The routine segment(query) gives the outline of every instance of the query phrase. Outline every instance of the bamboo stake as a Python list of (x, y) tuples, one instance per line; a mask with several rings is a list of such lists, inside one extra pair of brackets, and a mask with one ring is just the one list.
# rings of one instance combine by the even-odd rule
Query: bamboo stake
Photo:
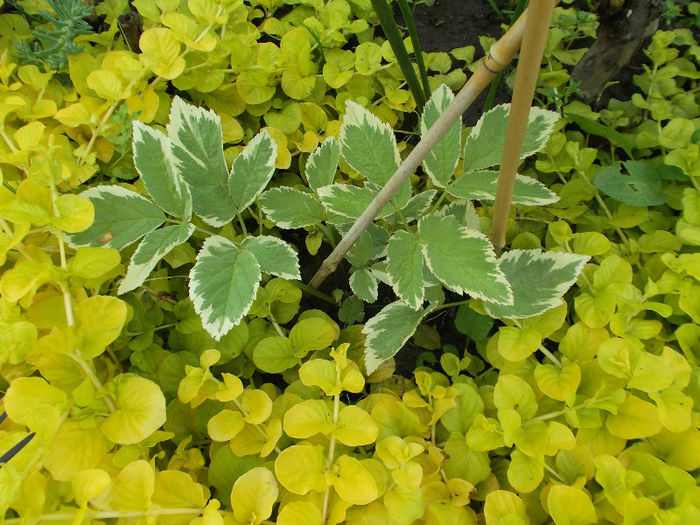
[(520, 163), (520, 155), (530, 110), (535, 91), (553, 10), (556, 0), (533, 0), (528, 8), (521, 50), (519, 57), (513, 94), (502, 157), (494, 206), (494, 215), (491, 240), (497, 253), (505, 246), (505, 240), (508, 216), (514, 187), (516, 171)]
[(311, 288), (318, 288), (335, 269), (350, 248), (388, 202), (416, 169), (449, 129), (454, 124), (489, 83), (512, 59), (521, 44), (528, 9), (526, 9), (506, 33), (491, 47), (488, 55), (466, 84), (457, 94), (454, 99), (407, 157), (366, 209), (343, 237), (330, 255), (324, 260), (319, 269), (309, 283)]

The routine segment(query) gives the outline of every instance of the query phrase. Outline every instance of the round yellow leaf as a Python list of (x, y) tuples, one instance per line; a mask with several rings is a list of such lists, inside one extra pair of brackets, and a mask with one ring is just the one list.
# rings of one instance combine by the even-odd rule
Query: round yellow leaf
[(98, 428), (83, 428), (79, 421), (67, 420), (60, 427), (44, 460), (44, 465), (56, 481), (69, 481), (77, 474), (82, 471), (95, 468), (113, 446), (100, 432)]
[(234, 517), (239, 522), (257, 525), (270, 516), (278, 495), (278, 488), (276, 479), (271, 471), (263, 467), (255, 467), (238, 478), (233, 486), (230, 499)]
[(83, 357), (87, 359), (96, 357), (102, 353), (106, 347), (118, 337), (126, 321), (127, 311), (126, 303), (116, 297), (106, 296), (93, 296), (77, 304), (74, 309), (75, 316), (78, 322), (77, 332), (80, 338), (79, 348)]
[(97, 496), (106, 490), (111, 485), (111, 479), (108, 473), (101, 469), (86, 469), (75, 474), (71, 480), (71, 484), (73, 489), (75, 500), (78, 505), (82, 507), (86, 507), (89, 500)]
[(284, 506), (280, 511), (277, 518), (277, 525), (322, 525), (322, 518), (320, 510), (309, 502), (301, 501), (291, 501)]
[(87, 77), (86, 81), (89, 88), (94, 90), (99, 96), (110, 101), (116, 101), (124, 98), (124, 87), (121, 80), (118, 75), (111, 71), (105, 70), (97, 70), (91, 72)]
[(157, 384), (145, 378), (129, 374), (122, 374), (114, 379), (110, 386), (115, 392), (117, 410), (109, 415), (102, 425), (101, 430), (110, 441), (119, 444), (134, 444), (140, 442), (159, 428), (166, 421), (166, 408), (165, 397)]
[(312, 490), (316, 492), (322, 492), (327, 487), (324, 475), (325, 466), (324, 447), (309, 445), (294, 445), (282, 450), (275, 461), (275, 473), (279, 481), (286, 489), (295, 494), (303, 495)]
[(224, 409), (208, 420), (207, 427), (207, 431), (210, 437), (215, 441), (228, 441), (232, 439), (242, 430), (245, 424), (243, 420), (243, 416), (240, 412)]
[(56, 202), (56, 208), (59, 214), (51, 218), (51, 223), (58, 228), (68, 233), (76, 233), (84, 230), (93, 224), (94, 216), (94, 207), (91, 201), (87, 198), (71, 194), (65, 194), (57, 197)]
[(125, 466), (114, 480), (110, 494), (110, 505), (112, 509), (122, 511), (144, 511), (150, 508), (155, 482), (155, 474), (153, 469), (147, 461), (143, 460), (137, 460)]

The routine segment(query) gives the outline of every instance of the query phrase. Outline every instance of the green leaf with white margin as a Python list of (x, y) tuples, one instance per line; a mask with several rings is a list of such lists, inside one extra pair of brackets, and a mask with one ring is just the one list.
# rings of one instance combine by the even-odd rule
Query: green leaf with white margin
[[(482, 116), (472, 130), (465, 143), (463, 161), (463, 171), (469, 172), (486, 168), (500, 164), (503, 150), (510, 107), (508, 103), (493, 108)], [(520, 156), (522, 159), (540, 150), (546, 143), (556, 123), (560, 117), (558, 113), (533, 107), (530, 111)]]
[(499, 266), (491, 244), (487, 238), (479, 232), (462, 227), (453, 216), (440, 217), (435, 215), (428, 215), (420, 220), (418, 224), (419, 239), (423, 243), (422, 250), (429, 269), (447, 288), (461, 294), (468, 294), (476, 298), (492, 301), (499, 304), (512, 304), (513, 297), (509, 283)]
[(277, 227), (285, 229), (301, 228), (322, 222), (325, 216), (324, 209), (318, 199), (308, 193), (289, 187), (277, 187), (269, 190), (262, 194), (259, 200), (261, 208), (268, 218), (276, 223)]
[(249, 310), (253, 302), (262, 277), (260, 266), (254, 254), (247, 250), (240, 248), (224, 237), (213, 235), (206, 240), (189, 275), (190, 279), (189, 295), (206, 331), (217, 341), (232, 329)]
[(137, 120), (133, 120), (133, 148), (134, 164), (148, 192), (153, 198), (154, 202), (166, 212), (176, 217), (189, 221), (192, 215), (192, 198), (189, 188), (176, 168), (176, 161), (173, 155), (171, 143), (165, 134), (156, 129), (149, 127)]
[(402, 213), (406, 221), (410, 222), (419, 218), (430, 206), (437, 192), (436, 190), (427, 190), (417, 194), (410, 199), (407, 205), (403, 208)]
[[(498, 171), (478, 171), (476, 172), (466, 173), (456, 179), (448, 189), (448, 193), (456, 197), (471, 200), (493, 201), (495, 198), (498, 180)], [(513, 204), (518, 204), (532, 206), (540, 206), (550, 204), (558, 201), (560, 197), (534, 178), (516, 174), (512, 200)]]
[(361, 299), (365, 302), (372, 303), (377, 300), (378, 294), (378, 282), (369, 269), (360, 269), (353, 272), (350, 277), (349, 282), (351, 290)]
[[(456, 121), (430, 152), (423, 163), (426, 172), (436, 186), (444, 188), (454, 173), (459, 160), (461, 141), (461, 121)], [(421, 135), (424, 136), (428, 130), (452, 101), (455, 97), (446, 85), (442, 84), (438, 89), (434, 91), (430, 99), (426, 104), (424, 108), (421, 123)]]
[[(332, 184), (318, 189), (317, 192), (322, 202), (329, 212), (336, 214), (346, 219), (354, 220), (358, 219), (376, 196), (378, 192), (376, 190), (368, 188), (362, 188), (348, 184)], [(394, 209), (391, 204), (386, 204), (376, 218), (383, 218), (393, 213)]]
[(162, 224), (165, 219), (163, 212), (149, 200), (134, 192), (117, 185), (109, 186), (96, 186), (83, 191), (80, 195), (89, 199), (94, 205), (94, 219), (92, 225), (86, 230), (69, 236), (69, 241), (73, 247), (92, 246), (99, 246), (121, 250), (139, 239)]
[(401, 161), (392, 127), (355, 102), (347, 101), (345, 114), (341, 125), (339, 141), (341, 154), (348, 164), (356, 171), (380, 187), (386, 183), (399, 166)]
[(319, 188), (333, 183), (334, 177), (338, 167), (340, 149), (336, 138), (329, 135), (320, 146), (311, 153), (306, 164), (305, 171), (308, 184), (314, 191)]
[(122, 294), (137, 288), (142, 284), (161, 259), (175, 247), (187, 241), (195, 229), (194, 225), (186, 223), (184, 224), (170, 226), (150, 232), (141, 242), (134, 253), (129, 264), (125, 278), (121, 281), (117, 294)]
[(387, 270), (392, 288), (403, 301), (414, 309), (421, 308), (424, 298), (424, 286), (423, 273), (424, 263), (422, 250), (418, 239), (408, 232), (399, 230), (390, 238), (387, 249)]
[(228, 184), (228, 189), (237, 208), (241, 211), (250, 206), (267, 185), (273, 176), (277, 152), (276, 144), (266, 129), (255, 136), (238, 156), (234, 159)]
[(172, 151), (176, 161), (176, 168), (189, 186), (192, 196), (194, 210), (206, 223), (219, 228), (233, 219), (236, 209), (228, 190), (228, 171), (223, 152), (223, 135), (220, 118), (212, 111), (190, 105), (177, 96), (173, 100), (170, 113), (170, 121), (167, 126), (168, 135), (172, 145)]
[(289, 244), (275, 237), (269, 236), (246, 237), (241, 243), (242, 248), (251, 252), (257, 260), (261, 271), (265, 273), (275, 275), (285, 279), (300, 279), (298, 257), (296, 253)]
[(589, 258), (588, 256), (559, 252), (544, 252), (540, 250), (510, 250), (499, 259), (501, 269), (510, 283), (513, 293), (513, 301), (511, 305), (498, 304), (487, 298), (484, 302), (484, 308), (490, 316), (497, 318), (525, 318), (537, 315), (559, 305), (561, 298), (575, 281)]
[(366, 365), (368, 375), (378, 368), (381, 363), (394, 356), (414, 333), (423, 318), (432, 311), (432, 307), (416, 310), (402, 301), (397, 301), (386, 306), (376, 315), (366, 323), (362, 330), (366, 337), (365, 365)]

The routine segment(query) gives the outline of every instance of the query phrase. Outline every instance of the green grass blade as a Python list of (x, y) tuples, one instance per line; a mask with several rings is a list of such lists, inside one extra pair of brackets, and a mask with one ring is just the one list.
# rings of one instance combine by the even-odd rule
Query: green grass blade
[(387, 0), (371, 0), (372, 5), (387, 38), (391, 46), (416, 102), (419, 112), (426, 102), (424, 94), (412, 65), (407, 51), (403, 43), (403, 39), (389, 6)]
[(420, 75), (423, 88), (424, 97), (426, 100), (430, 98), (431, 92), (426, 69), (422, 54), (422, 50), (414, 20), (411, 10), (409, 8), (407, 0), (397, 0), (400, 10), (408, 29), (409, 35), (411, 39), (416, 60)]

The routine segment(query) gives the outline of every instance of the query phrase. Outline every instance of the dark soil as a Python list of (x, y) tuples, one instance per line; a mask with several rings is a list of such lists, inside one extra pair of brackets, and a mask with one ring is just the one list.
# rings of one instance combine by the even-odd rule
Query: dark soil
[[(487, 0), (436, 0), (434, 6), (418, 5), (413, 11), (414, 18), (423, 52), (451, 51), (456, 48), (472, 45), (476, 48), (475, 59), (481, 58), (484, 54), (479, 41), (480, 36), (499, 38), (504, 32), (502, 25), (505, 21), (505, 15), (499, 17)], [(475, 100), (465, 113), (463, 119), (464, 124), (468, 126), (474, 125), (482, 113), (488, 95), (488, 88)], [(495, 104), (508, 101), (510, 96), (505, 86), (501, 85), (495, 97)]]

